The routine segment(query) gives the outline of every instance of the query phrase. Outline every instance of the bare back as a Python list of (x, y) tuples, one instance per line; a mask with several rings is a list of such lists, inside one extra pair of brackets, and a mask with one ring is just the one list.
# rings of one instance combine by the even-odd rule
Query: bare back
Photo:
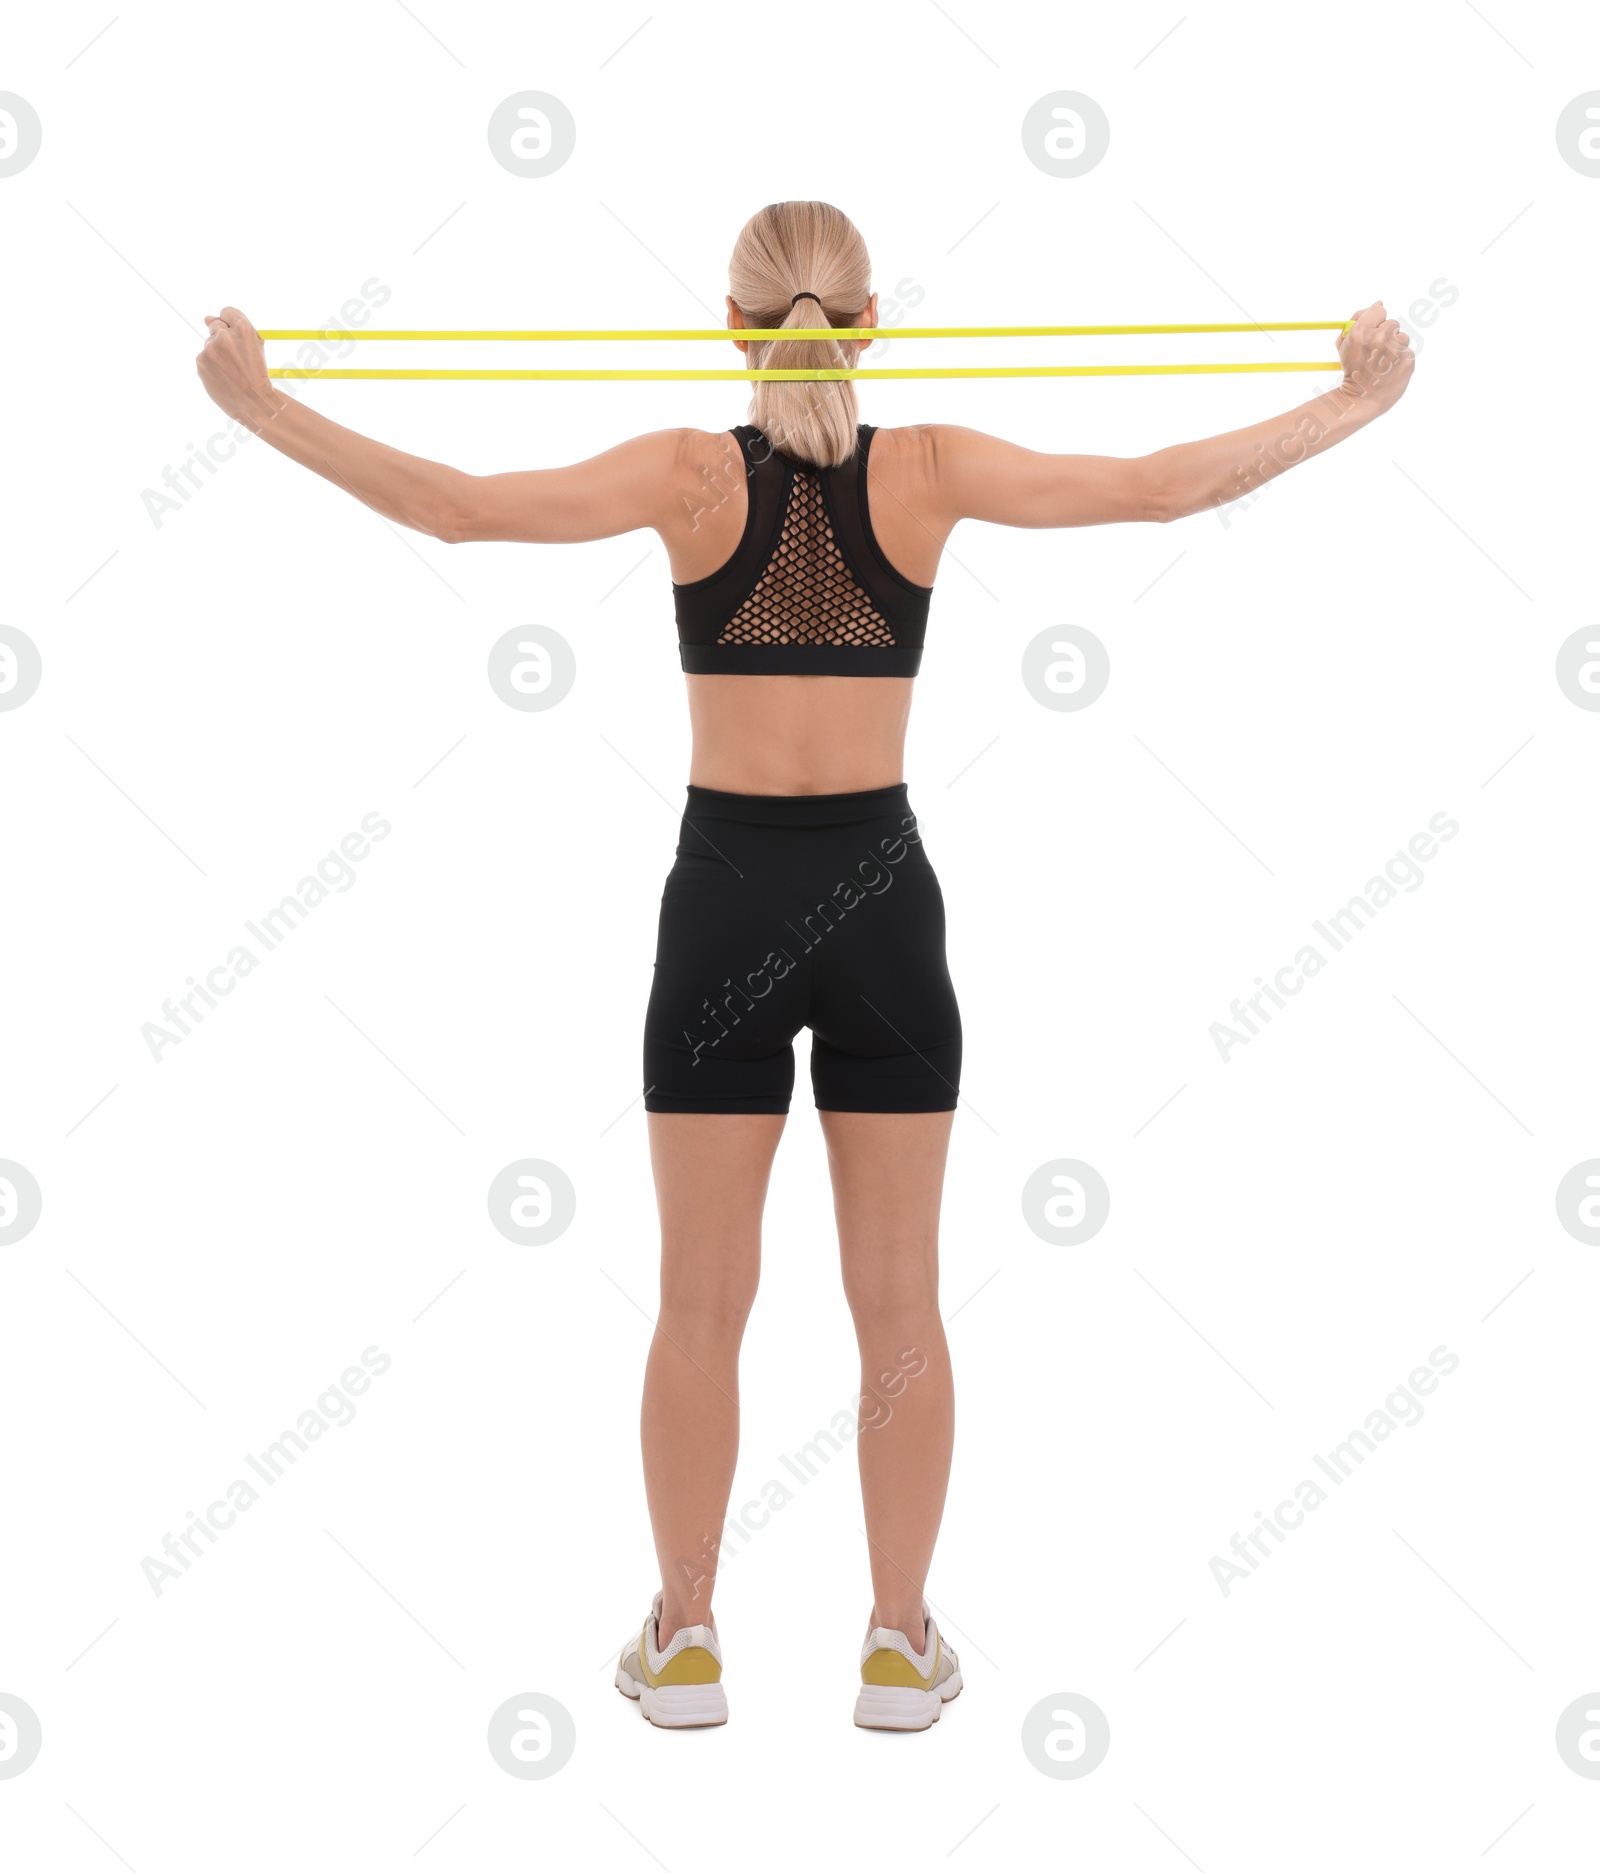
[[(725, 792), (776, 794), (852, 792), (897, 784), (903, 777), (904, 742), (911, 703), (912, 677), (716, 674), (686, 675), (693, 741), (690, 781)], [(748, 496), (739, 448), (730, 432), (689, 431), (684, 434), (679, 474), (690, 492), (677, 517), (660, 528), (675, 583), (688, 584), (718, 570), (735, 551), (744, 529)], [(870, 458), (868, 501), (872, 527), (883, 552), (900, 575), (918, 585), (932, 585), (949, 525), (939, 523), (930, 498), (931, 446), (926, 428), (877, 431)]]

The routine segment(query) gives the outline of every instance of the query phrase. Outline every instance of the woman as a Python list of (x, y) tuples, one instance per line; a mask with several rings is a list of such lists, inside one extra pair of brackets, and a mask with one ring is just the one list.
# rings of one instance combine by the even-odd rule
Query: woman
[[(653, 528), (669, 558), (694, 737), (686, 813), (663, 899), (645, 1040), (645, 1099), (662, 1234), (661, 1306), (644, 1382), (641, 1447), (662, 1584), (640, 1637), (624, 1650), (615, 1681), (654, 1723), (676, 1727), (726, 1721), (721, 1658), (711, 1602), (737, 1447), (738, 1348), (757, 1286), (763, 1197), (793, 1088), (792, 1036), (810, 1026), (812, 1083), (829, 1154), (845, 1288), (858, 1335), (863, 1385), (859, 1455), (873, 1592), (855, 1721), (871, 1728), (926, 1729), (962, 1685), (957, 1659), (941, 1642), (922, 1595), (946, 1494), (953, 1430), (951, 1375), (937, 1301), (937, 1234), (943, 1175), (960, 1074), (961, 1022), (945, 965), (943, 902), (905, 794), (902, 750), (931, 591), (946, 538), (962, 518), (1034, 528), (1177, 519), (1224, 501), (1351, 435), (1401, 396), (1415, 360), (1380, 302), (1360, 313), (1339, 341), (1344, 382), (1279, 418), (1135, 459), (1041, 454), (954, 424), (880, 431), (859, 423), (853, 382), (755, 383), (748, 425), (731, 431), (656, 430), (572, 466), (477, 477), (370, 441), (280, 394), (266, 375), (260, 338), (237, 308), (210, 319), (198, 370), (212, 399), (278, 449), (396, 522), (445, 541), (580, 542)], [(787, 202), (766, 207), (745, 225), (730, 261), (729, 327), (868, 327), (878, 320), (866, 246), (847, 216), (823, 202)], [(853, 365), (866, 341), (733, 340), (754, 367), (815, 369)]]

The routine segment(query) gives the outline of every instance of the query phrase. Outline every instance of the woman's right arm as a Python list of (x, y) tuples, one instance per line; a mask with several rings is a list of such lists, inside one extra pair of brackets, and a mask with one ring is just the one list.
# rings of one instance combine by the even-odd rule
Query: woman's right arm
[(1287, 412), (1242, 429), (1133, 458), (1057, 455), (1035, 452), (978, 431), (949, 425), (930, 425), (932, 452), (930, 499), (947, 531), (962, 517), (1027, 528), (1082, 526), (1121, 521), (1172, 521), (1236, 499), (1272, 477), (1342, 441), (1393, 406), (1408, 384), (1415, 360), (1407, 337), (1377, 302), (1357, 315), (1337, 343), (1345, 374), (1341, 385)]

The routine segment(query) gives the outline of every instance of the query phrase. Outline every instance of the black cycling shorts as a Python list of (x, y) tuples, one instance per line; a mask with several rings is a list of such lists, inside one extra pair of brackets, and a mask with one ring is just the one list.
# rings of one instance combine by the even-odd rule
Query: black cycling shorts
[(946, 1112), (957, 1106), (962, 1044), (959, 1010), (946, 966), (943, 897), (902, 784), (849, 794), (771, 796), (735, 794), (690, 786), (676, 857), (662, 896), (654, 980), (645, 1023), (644, 1105), (649, 1112), (787, 1113), (794, 1082), (793, 1038), (803, 1026), (812, 1029), (811, 1071), (816, 1106), (829, 1111)]

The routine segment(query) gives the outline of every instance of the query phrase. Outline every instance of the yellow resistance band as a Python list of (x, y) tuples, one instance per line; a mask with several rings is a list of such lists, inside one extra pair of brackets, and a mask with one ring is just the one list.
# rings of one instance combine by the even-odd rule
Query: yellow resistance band
[[(726, 341), (737, 336), (750, 341), (868, 341), (878, 338), (997, 338), (1001, 337), (1150, 335), (1287, 331), (1346, 331), (1351, 321), (1307, 321), (1303, 322), (1247, 323), (893, 328), (769, 328), (558, 330), (427, 330), (265, 329), (258, 334), (265, 340), (460, 341)], [(1002, 367), (929, 367), (894, 369), (634, 369), (600, 370), (269, 368), (269, 378), (284, 379), (511, 381), (841, 381), (857, 379), (1078, 377), (1096, 376), (1328, 371), (1341, 368), (1337, 361)]]

